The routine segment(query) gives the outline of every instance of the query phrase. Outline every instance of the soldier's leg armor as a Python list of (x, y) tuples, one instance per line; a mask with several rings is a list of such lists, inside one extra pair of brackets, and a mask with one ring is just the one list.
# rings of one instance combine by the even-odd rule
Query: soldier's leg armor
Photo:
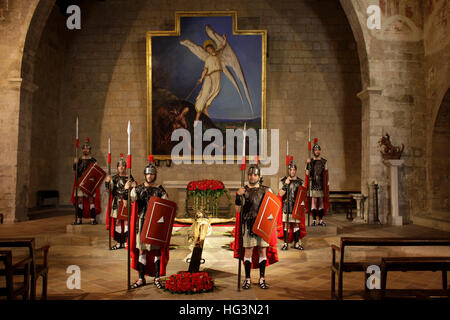
[(288, 223), (284, 223), (284, 243), (288, 243), (289, 228)]
[(252, 261), (251, 263), (251, 258), (244, 257), (244, 262), (245, 274), (246, 278), (250, 278), (251, 271), (251, 267)]
[(146, 252), (144, 251), (143, 250), (139, 256), (138, 268), (139, 274), (139, 278), (144, 280), (145, 278), (145, 267), (147, 263), (146, 258)]
[(154, 263), (155, 273), (155, 277), (157, 280), (160, 276), (160, 266), (161, 254), (160, 250), (155, 250)]
[(266, 257), (260, 257), (259, 260), (260, 277), (260, 278), (264, 278), (265, 272), (266, 262), (266, 260), (267, 262)]

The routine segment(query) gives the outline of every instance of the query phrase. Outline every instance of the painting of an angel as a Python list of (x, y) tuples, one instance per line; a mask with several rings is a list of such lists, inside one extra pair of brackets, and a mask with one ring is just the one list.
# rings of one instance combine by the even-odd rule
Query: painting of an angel
[(249, 128), (259, 129), (264, 127), (264, 89), (265, 81), (263, 74), (265, 39), (263, 34), (239, 32), (233, 29), (233, 16), (195, 15), (193, 16), (180, 16), (179, 35), (169, 34), (165, 37), (163, 32), (157, 32), (153, 35), (149, 31), (151, 39), (151, 83), (149, 87), (151, 99), (150, 112), (151, 117), (150, 150), (157, 158), (163, 159), (169, 155), (174, 143), (170, 139), (172, 131), (180, 127), (186, 129), (193, 135), (194, 128), (201, 122), (204, 130), (211, 128), (219, 129), (225, 134), (225, 129), (242, 128), (245, 121)]

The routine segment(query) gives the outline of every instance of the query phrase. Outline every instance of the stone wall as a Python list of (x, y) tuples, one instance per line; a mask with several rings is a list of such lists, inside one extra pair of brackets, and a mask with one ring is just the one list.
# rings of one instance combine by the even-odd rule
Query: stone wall
[[(145, 32), (151, 30), (172, 30), (174, 26), (174, 10), (237, 10), (239, 29), (268, 29), (267, 98), (267, 128), (280, 129), (280, 168), (277, 175), (265, 178), (265, 183), (277, 189), (277, 181), (284, 173), (285, 140), (289, 134), (290, 151), (302, 169), (307, 153), (307, 121), (312, 120), (312, 135), (318, 137), (323, 149), (323, 156), (329, 159), (331, 190), (360, 190), (361, 104), (356, 95), (361, 89), (360, 69), (355, 41), (344, 13), (337, 1), (245, 1), (209, 2), (201, 1), (141, 1), (130, 7), (125, 0), (87, 3), (82, 6), (83, 18), (81, 31), (72, 31), (73, 39), (68, 44), (61, 93), (60, 127), (58, 132), (59, 168), (59, 188), (63, 204), (69, 202), (72, 176), (71, 169), (76, 115), (80, 117), (80, 138), (90, 137), (93, 147), (93, 154), (102, 166), (106, 166), (107, 136), (111, 133), (113, 162), (117, 160), (120, 152), (126, 153), (126, 121), (131, 120), (133, 127), (133, 174), (142, 182), (142, 170), (146, 163), (146, 79)], [(184, 165), (160, 168), (158, 177), (161, 182), (177, 180), (186, 181), (203, 178), (239, 181), (240, 175), (238, 165)], [(171, 195), (177, 194), (177, 190), (168, 190)], [(183, 195), (179, 194), (181, 204)]]
[(450, 89), (445, 96), (440, 107), (437, 119), (436, 120), (433, 132), (432, 161), (432, 184), (433, 188), (431, 193), (432, 199), (431, 215), (435, 218), (450, 220)]
[(2, 162), (0, 165), (0, 178), (2, 182), (0, 189), (0, 212), (5, 215), (5, 223), (12, 223), (16, 218), (15, 213), (17, 205), (17, 183), (19, 143), (19, 129), (21, 90), (30, 91), (34, 90), (34, 85), (27, 80), (22, 78), (21, 71), (25, 41), (32, 16), (39, 1), (35, 0), (28, 1), (8, 1), (8, 7), (3, 0), (2, 5), (0, 19), (0, 49), (0, 112), (2, 116), (0, 120), (0, 134), (3, 138), (0, 142), (0, 148), (2, 151)]
[[(421, 191), (424, 185), (420, 183), (425, 175), (426, 123), (425, 94), (423, 74), (424, 49), (423, 40), (423, 19), (421, 1), (398, 1), (394, 0), (378, 1), (364, 0), (362, 1), (352, 1), (358, 13), (365, 40), (368, 58), (369, 86), (359, 95), (363, 102), (363, 124), (362, 175), (361, 182), (364, 193), (370, 196), (368, 205), (370, 220), (372, 220), (374, 208), (373, 197), (373, 182), (377, 181), (380, 186), (379, 203), (382, 223), (390, 222), (390, 187), (388, 181), (388, 169), (383, 163), (378, 142), (385, 133), (389, 132), (393, 145), (405, 144), (405, 150), (402, 157), (406, 162), (399, 172), (399, 196), (400, 212), (405, 223), (409, 222), (413, 214), (423, 210), (425, 203), (425, 194)], [(366, 23), (369, 17), (366, 11), (369, 5), (378, 4), (381, 11), (381, 29), (369, 30)]]
[(67, 28), (60, 27), (65, 25), (65, 18), (56, 5), (52, 11), (41, 37), (35, 59), (34, 82), (38, 88), (33, 94), (32, 109), (31, 138), (31, 147), (30, 156), (32, 160), (29, 181), (29, 200), (28, 207), (32, 208), (36, 206), (36, 193), (40, 190), (58, 190), (58, 178), (59, 138), (57, 134), (59, 126), (59, 120), (61, 108), (60, 101), (61, 81), (63, 76), (65, 48), (67, 40), (69, 36)]
[[(447, 151), (450, 147), (450, 142), (448, 138), (448, 130), (449, 124), (448, 114), (450, 78), (450, 30), (449, 15), (450, 1), (427, 1), (424, 5), (424, 35), (425, 53), (424, 76), (426, 82), (427, 138), (427, 161), (426, 208), (420, 217), (450, 221), (450, 210), (448, 206), (448, 186), (445, 177), (448, 170), (448, 156)], [(428, 222), (422, 219), (424, 223)]]

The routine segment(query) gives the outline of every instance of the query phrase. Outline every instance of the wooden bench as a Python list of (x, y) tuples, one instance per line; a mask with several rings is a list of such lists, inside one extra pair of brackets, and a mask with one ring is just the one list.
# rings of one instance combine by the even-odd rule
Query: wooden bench
[[(450, 257), (383, 257), (381, 263), (381, 299), (386, 298), (386, 290), (393, 294), (393, 296), (399, 296), (403, 297), (410, 296), (418, 297), (443, 296), (450, 298), (450, 289), (448, 286), (447, 277), (447, 273), (450, 268)], [(404, 272), (409, 271), (430, 271), (434, 272), (438, 271), (442, 271), (442, 290), (426, 289), (407, 289), (387, 290), (387, 276), (389, 271), (400, 271)]]
[(353, 220), (353, 209), (356, 209), (356, 201), (353, 197), (353, 194), (361, 193), (357, 191), (330, 191), (329, 200), (329, 205), (332, 212), (337, 212), (336, 208), (343, 208), (346, 213), (346, 218), (349, 220)]
[[(31, 257), (28, 257), (19, 261), (19, 262), (13, 264), (12, 256), (12, 252), (9, 250), (0, 250), (0, 260), (4, 265), (4, 269), (0, 269), (0, 275), (5, 276), (6, 284), (6, 288), (0, 288), (0, 296), (6, 296), (8, 300), (12, 300), (18, 297), (18, 296), (22, 296), (23, 300), (27, 300), (29, 293), (29, 283), (31, 264), (32, 260)], [(17, 285), (14, 281), (14, 276), (18, 270), (23, 270), (24, 277), (23, 282)]]
[[(30, 294), (31, 300), (36, 300), (36, 285), (39, 277), (42, 277), (42, 292), (41, 299), (46, 299), (47, 297), (48, 267), (48, 253), (50, 246), (48, 245), (35, 249), (35, 238), (0, 238), (0, 247), (14, 248), (18, 248), (23, 247), (28, 248), (29, 253), (29, 257), (31, 260), (31, 287)], [(42, 263), (37, 263), (37, 254), (43, 253), (43, 259)], [(27, 271), (23, 269), (16, 269), (14, 274), (22, 274)]]
[[(366, 272), (369, 265), (381, 265), (381, 256), (379, 261), (344, 262), (344, 260), (346, 247), (369, 246), (450, 246), (450, 239), (428, 239), (406, 238), (379, 238), (357, 237), (342, 237), (340, 243), (340, 247), (331, 244), (332, 257), (331, 268), (331, 297), (333, 298), (342, 299), (343, 283), (343, 272), (351, 272), (360, 271), (366, 273), (366, 281), (369, 275)], [(336, 273), (338, 276), (338, 292), (337, 297), (335, 291)], [(339, 262), (336, 262), (336, 252), (340, 252)], [(365, 287), (366, 291), (368, 290), (366, 285)]]
[[(37, 199), (36, 197), (37, 203), (37, 208), (43, 208), (41, 207), (51, 206), (58, 207), (59, 203), (59, 191), (57, 190), (40, 190), (38, 191), (37, 192)], [(54, 205), (45, 205), (44, 203), (46, 199), (55, 199), (55, 201)]]

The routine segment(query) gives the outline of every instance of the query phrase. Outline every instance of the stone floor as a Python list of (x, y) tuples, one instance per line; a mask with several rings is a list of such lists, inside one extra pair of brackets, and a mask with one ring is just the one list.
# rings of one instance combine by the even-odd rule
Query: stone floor
[[(349, 223), (341, 214), (328, 217), (328, 227), (308, 227), (308, 236), (304, 239), (305, 251), (291, 250), (279, 252), (279, 262), (267, 268), (266, 278), (271, 287), (269, 290), (261, 290), (257, 285), (258, 270), (253, 271), (253, 289), (237, 292), (237, 261), (232, 258), (232, 252), (224, 247), (233, 240), (229, 234), (230, 227), (214, 227), (211, 234), (207, 238), (203, 255), (206, 261), (201, 269), (209, 272), (215, 281), (216, 289), (212, 292), (199, 295), (174, 295), (150, 285), (128, 292), (127, 287), (127, 255), (125, 250), (108, 251), (107, 232), (104, 225), (96, 225), (70, 226), (74, 216), (61, 214), (53, 217), (18, 223), (11, 225), (0, 225), (0, 237), (36, 237), (37, 245), (50, 244), (48, 299), (238, 299), (265, 299), (269, 300), (286, 299), (330, 299), (330, 278), (331, 244), (339, 245), (340, 236), (402, 237), (450, 237), (450, 233), (413, 225), (400, 227), (373, 225), (358, 225)], [(432, 255), (450, 256), (450, 248), (413, 248), (409, 247), (389, 248), (353, 248), (346, 252), (346, 258), (355, 259), (369, 259), (406, 254), (423, 256)], [(392, 288), (429, 288), (441, 289), (441, 274), (437, 272), (394, 272), (389, 275), (388, 285)], [(187, 236), (188, 228), (175, 228), (171, 241), (173, 248), (170, 252), (170, 260), (168, 266), (168, 275), (187, 270), (188, 266), (185, 261), (190, 252)], [(364, 275), (360, 273), (344, 274), (344, 299), (361, 299), (364, 288)], [(66, 283), (69, 275), (66, 271), (70, 265), (78, 265), (81, 271), (81, 289), (68, 290)], [(15, 251), (16, 259), (25, 252)], [(132, 269), (132, 280), (136, 280), (136, 274)]]

